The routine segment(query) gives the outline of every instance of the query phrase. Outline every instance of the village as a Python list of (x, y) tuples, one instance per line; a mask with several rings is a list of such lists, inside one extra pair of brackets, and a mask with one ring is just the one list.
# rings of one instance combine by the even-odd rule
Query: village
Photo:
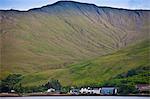
[[(22, 96), (118, 96), (122, 94), (119, 94), (118, 90), (120, 89), (116, 87), (83, 87), (79, 88), (71, 87), (69, 91), (67, 93), (63, 93), (59, 90), (53, 89), (55, 88), (50, 88), (46, 90), (48, 91), (42, 92), (38, 92), (26, 93), (21, 95), (17, 93), (16, 92), (15, 90), (11, 90), (11, 92), (9, 93), (1, 93), (0, 96), (4, 97), (9, 96), (15, 96), (13, 97)], [(141, 95), (145, 96), (149, 95), (148, 92), (149, 94), (150, 85), (146, 84), (139, 84), (135, 86), (139, 92), (138, 94), (127, 94), (130, 95), (134, 96)]]
[(80, 86), (80, 88), (78, 84), (78, 86), (62, 86), (60, 82), (58, 80), (54, 79), (49, 80), (48, 82), (40, 86), (36, 86), (26, 87), (21, 85), (23, 84), (19, 84), (13, 83), (18, 81), (18, 77), (20, 77), (20, 75), (13, 74), (13, 75), (8, 76), (6, 79), (2, 80), (0, 96), (75, 96), (84, 96), (88, 95), (99, 96), (111, 96), (116, 95), (114, 96), (123, 95), (149, 95), (150, 91), (150, 84), (136, 84), (131, 86), (126, 84), (121, 83), (123, 84), (116, 86), (118, 85), (106, 85), (108, 84), (102, 85), (94, 85)]
[[(88, 87), (86, 88), (82, 88), (80, 89), (72, 87), (71, 90), (66, 94), (71, 95), (117, 95), (117, 88), (113, 87), (109, 87), (95, 88)], [(56, 89), (51, 88), (47, 90), (47, 93), (55, 93), (60, 94), (60, 92), (55, 90)]]
[[(107, 96), (118, 95), (118, 89), (114, 87), (102, 87), (100, 88), (96, 87), (92, 88), (94, 87), (81, 88), (77, 88), (71, 87), (70, 91), (66, 92), (68, 93), (63, 93), (59, 90), (53, 89), (55, 88), (50, 88), (45, 92), (39, 92), (26, 94), (26, 96), (90, 96), (88, 95), (95, 96)], [(11, 91), (14, 92), (14, 90)]]
[[(25, 94), (24, 96), (79, 96), (77, 95), (81, 96), (84, 95), (82, 96), (91, 95), (117, 95), (118, 92), (117, 91), (118, 89), (114, 87), (109, 87), (95, 88), (88, 87), (86, 88), (82, 88), (78, 89), (78, 88), (71, 87), (71, 90), (67, 93), (60, 93), (62, 92), (53, 88), (49, 88), (46, 92), (42, 92), (30, 93)], [(16, 92), (14, 91), (16, 90), (11, 90), (11, 92), (7, 94), (8, 93), (1, 94), (0, 96), (17, 96)]]
[(117, 88), (113, 87), (108, 87), (96, 88), (86, 87), (88, 88), (84, 88), (78, 89), (72, 88), (69, 93), (73, 95), (117, 95)]
[[(71, 90), (65, 95), (101, 95), (106, 96), (104, 95), (109, 96), (116, 95), (120, 95), (118, 91), (120, 89), (116, 87), (87, 87), (77, 88), (71, 87)], [(150, 85), (148, 84), (138, 84), (134, 87), (140, 92), (137, 94), (142, 95), (146, 95), (146, 93), (149, 93), (150, 87)], [(47, 93), (55, 93), (60, 94), (60, 92), (55, 90), (56, 89), (51, 88), (47, 90)]]

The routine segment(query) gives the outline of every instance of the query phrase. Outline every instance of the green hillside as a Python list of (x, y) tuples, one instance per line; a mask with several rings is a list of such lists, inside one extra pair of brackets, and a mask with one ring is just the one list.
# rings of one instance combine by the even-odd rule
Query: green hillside
[[(10, 73), (22, 73), (24, 74), (40, 72), (36, 74), (39, 78), (44, 80), (42, 82), (50, 77), (57, 77), (60, 79), (64, 78), (68, 78), (69, 80), (64, 81), (64, 85), (68, 81), (70, 84), (85, 83), (85, 81), (89, 81), (86, 83), (91, 83), (91, 78), (95, 79), (95, 81), (100, 81), (105, 78), (107, 80), (109, 75), (107, 71), (112, 68), (112, 70), (118, 67), (112, 67), (115, 65), (119, 66), (120, 69), (124, 69), (124, 72), (132, 68), (138, 64), (135, 59), (130, 62), (126, 63), (121, 62), (129, 59), (123, 59), (121, 58), (127, 55), (121, 54), (113, 55), (104, 57), (99, 60), (91, 61), (84, 62), (77, 65), (73, 65), (66, 69), (69, 64), (76, 63), (92, 59), (101, 56), (106, 55), (124, 48), (129, 45), (148, 38), (149, 27), (149, 23), (147, 20), (149, 17), (149, 11), (139, 10), (128, 10), (111, 8), (103, 7), (98, 7), (94, 5), (90, 4), (86, 4), (74, 2), (63, 2), (57, 2), (57, 3), (40, 8), (22, 12), (20, 11), (10, 10), (6, 11), (2, 10), (0, 12), (0, 37), (1, 57), (0, 68), (1, 72), (0, 79), (4, 78)], [(78, 82), (70, 82), (70, 78), (71, 80), (78, 80)], [(97, 76), (97, 72), (101, 78), (94, 78)], [(114, 74), (114, 72), (110, 70), (111, 73)], [(119, 73), (122, 71), (114, 71)], [(66, 72), (69, 75), (65, 76)], [(99, 65), (96, 68), (97, 63)], [(111, 63), (114, 62), (114, 64)]]
[[(150, 48), (150, 43), (148, 39), (147, 41), (139, 42), (138, 44), (130, 46), (124, 49), (118, 51), (114, 53), (106, 55), (90, 60), (75, 64), (69, 65), (65, 68), (61, 69), (48, 70), (43, 72), (35, 73), (28, 74), (23, 76), (23, 80), (20, 82), (25, 86), (36, 86), (44, 84), (49, 80), (52, 78), (58, 79), (62, 84), (63, 86), (70, 85), (81, 86), (95, 84), (95, 85), (100, 84), (100, 85), (106, 83), (107, 81), (112, 83), (109, 84), (113, 84), (113, 82), (116, 82), (115, 84), (119, 83), (119, 82), (127, 79), (127, 77), (122, 77), (118, 79), (119, 75), (126, 74), (130, 74), (128, 78), (128, 81), (134, 81), (134, 83), (148, 83), (150, 62), (149, 52)], [(130, 72), (133, 71), (134, 69), (134, 74), (131, 75)]]

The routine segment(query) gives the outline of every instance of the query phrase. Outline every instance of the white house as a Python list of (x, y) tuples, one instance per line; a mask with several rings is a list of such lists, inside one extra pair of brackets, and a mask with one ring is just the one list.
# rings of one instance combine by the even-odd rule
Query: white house
[(89, 92), (88, 91), (87, 88), (81, 88), (80, 91), (81, 94), (85, 94)]
[(15, 90), (11, 90), (11, 93), (15, 93)]
[(80, 93), (83, 94), (100, 94), (101, 88), (93, 88), (87, 87), (89, 88), (81, 88)]
[(93, 91), (92, 93), (95, 94), (100, 94), (101, 92), (101, 88), (93, 88), (92, 92)]
[(46, 91), (48, 92), (55, 92), (55, 89), (51, 88)]

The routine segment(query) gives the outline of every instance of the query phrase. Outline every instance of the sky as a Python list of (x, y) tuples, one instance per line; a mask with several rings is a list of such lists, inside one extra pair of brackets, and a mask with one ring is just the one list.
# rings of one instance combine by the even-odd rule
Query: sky
[[(87, 3), (97, 4), (95, 5), (99, 6), (103, 6), (112, 7), (118, 8), (133, 9), (143, 9), (150, 10), (150, 0), (72, 0), (75, 1)], [(6, 10), (10, 9), (21, 10), (28, 10), (28, 9), (41, 7), (46, 5), (51, 4), (55, 2), (59, 1), (61, 0), (0, 0), (0, 9), (3, 10), (1, 9)], [(72, 1), (70, 0), (65, 0), (68, 1)]]

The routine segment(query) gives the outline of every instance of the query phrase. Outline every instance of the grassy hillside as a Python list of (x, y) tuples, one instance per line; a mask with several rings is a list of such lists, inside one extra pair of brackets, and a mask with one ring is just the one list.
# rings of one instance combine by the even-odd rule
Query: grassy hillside
[[(127, 56), (123, 54), (102, 57), (101, 61), (89, 61), (70, 67), (66, 71), (66, 67), (70, 64), (75, 63), (86, 60), (92, 59), (96, 57), (108, 54), (116, 51), (129, 45), (130, 44), (134, 44), (139, 41), (148, 38), (149, 24), (148, 20), (149, 11), (124, 10), (118, 9), (98, 7), (94, 5), (78, 3), (76, 2), (57, 2), (57, 3), (37, 9), (33, 9), (25, 12), (16, 11), (12, 10), (8, 11), (0, 11), (0, 21), (1, 19), (0, 30), (1, 62), (0, 64), (1, 76), (0, 78), (4, 78), (7, 74), (12, 73), (32, 73), (45, 71), (41, 75), (44, 73), (52, 76), (57, 72), (61, 74), (56, 76), (59, 78), (67, 77), (62, 73), (67, 73), (72, 75), (76, 75), (72, 79), (80, 80), (80, 83), (84, 83), (86, 80), (90, 83), (90, 78), (95, 76), (100, 71), (99, 75), (103, 75), (101, 79), (110, 76), (104, 73), (110, 70), (107, 68), (112, 68), (116, 64), (111, 64), (111, 61), (115, 61), (112, 59), (118, 58), (115, 63), (120, 66), (126, 71), (128, 70), (124, 66), (128, 65), (129, 69), (137, 64), (133, 62), (137, 60), (136, 59), (128, 63), (122, 63), (122, 56)], [(90, 76), (88, 77), (82, 81), (80, 77), (80, 72), (83, 76)], [(99, 64), (99, 67), (93, 67), (94, 64)], [(91, 72), (96, 72), (95, 75), (90, 75)], [(100, 81), (99, 77), (94, 79)], [(74, 84), (77, 82), (69, 82)], [(104, 64), (105, 67), (100, 66)], [(82, 70), (83, 67), (86, 70)], [(116, 71), (119, 73), (121, 71)], [(92, 69), (90, 69), (92, 65)], [(113, 71), (110, 72), (114, 73)], [(83, 74), (86, 73), (86, 75)]]
[(115, 77), (112, 79), (103, 83), (105, 85), (109, 85), (109, 86), (113, 85), (114, 87), (114, 85), (129, 84), (133, 85), (138, 84), (149, 84), (150, 79), (149, 81), (150, 74), (149, 69), (150, 71), (149, 67), (150, 68), (149, 66), (142, 66), (140, 67), (139, 67), (132, 69), (125, 73), (120, 74)]
[[(130, 81), (134, 81), (136, 83), (148, 83), (148, 80), (146, 80), (150, 77), (145, 75), (149, 75), (150, 59), (149, 55), (150, 45), (149, 40), (138, 43), (138, 44), (130, 46), (124, 49), (118, 51), (114, 53), (106, 55), (90, 60), (75, 64), (69, 65), (65, 68), (61, 69), (48, 70), (43, 72), (35, 73), (28, 74), (23, 76), (23, 80), (20, 82), (25, 86), (31, 86), (40, 85), (45, 83), (52, 78), (58, 79), (64, 86), (67, 85), (72, 85), (79, 86), (95, 84), (102, 84), (105, 82), (113, 80), (112, 82), (115, 82), (115, 78), (117, 82), (121, 81), (121, 79), (117, 80), (119, 76), (118, 75), (122, 75), (129, 74), (131, 70), (132, 72), (134, 69), (134, 74), (129, 76), (128, 80)], [(122, 81), (128, 79), (125, 77), (126, 78), (121, 77), (123, 78)]]

